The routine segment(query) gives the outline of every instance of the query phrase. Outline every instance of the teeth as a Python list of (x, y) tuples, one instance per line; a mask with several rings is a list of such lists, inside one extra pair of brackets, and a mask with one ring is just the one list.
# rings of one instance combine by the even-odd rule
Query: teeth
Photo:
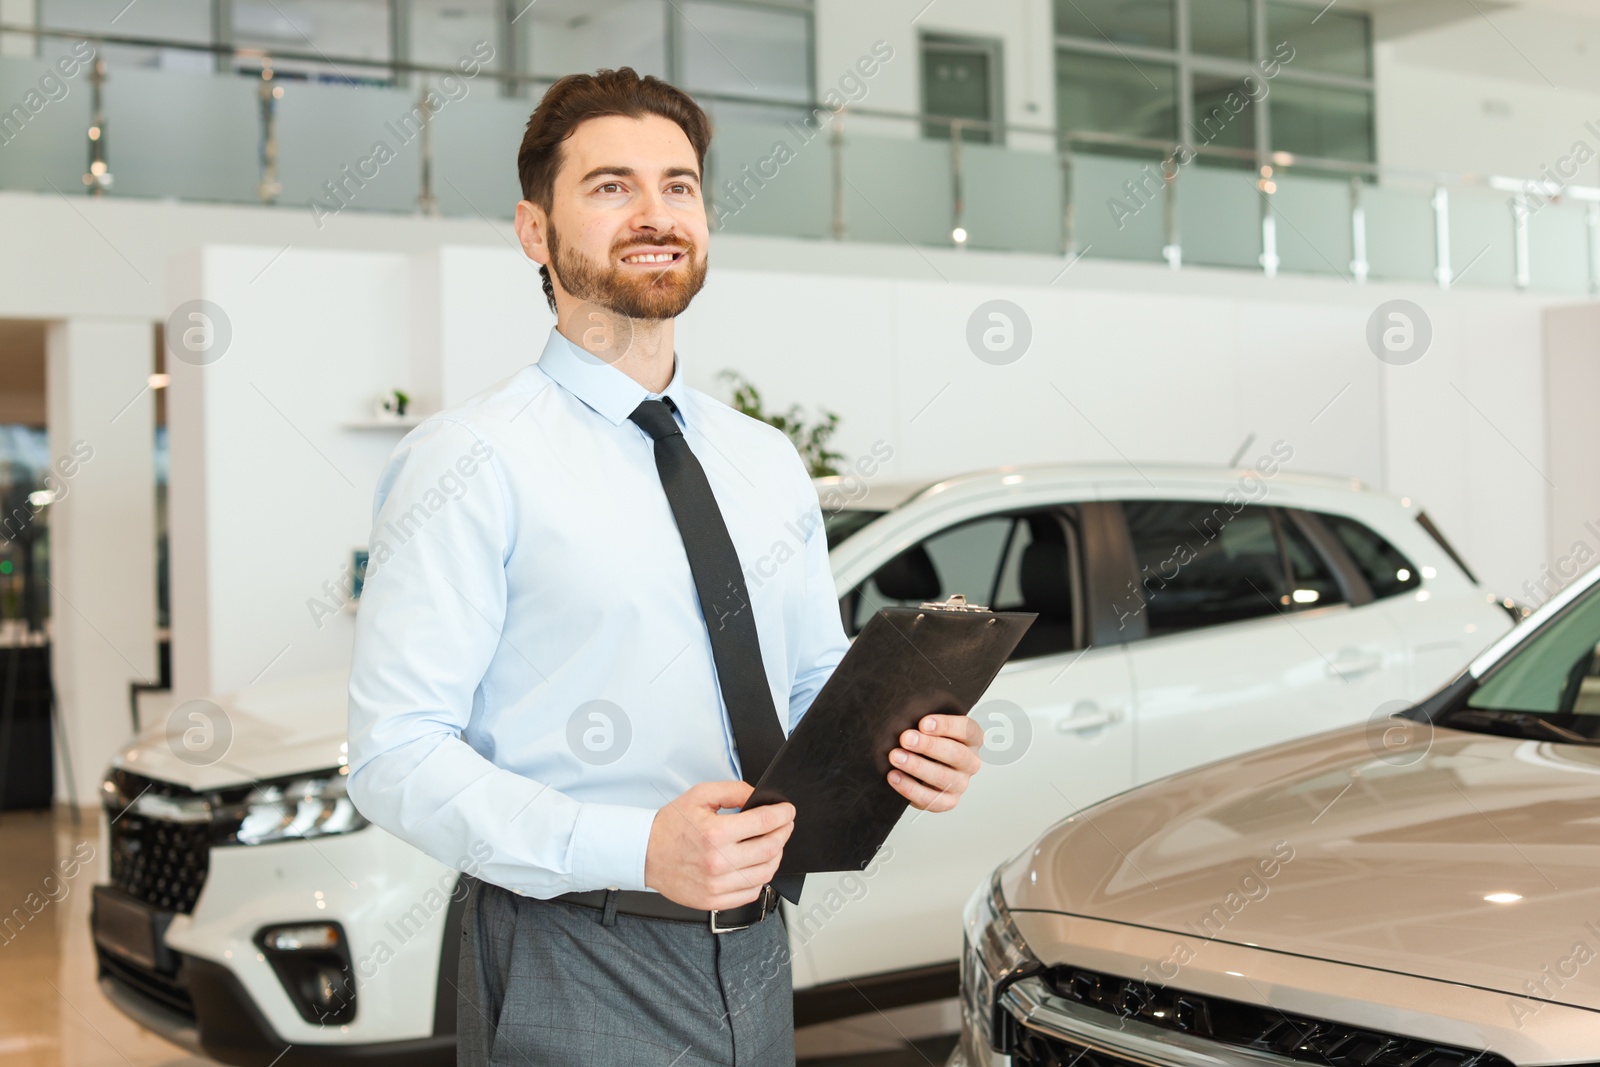
[(625, 262), (634, 263), (644, 263), (667, 262), (675, 258), (676, 253), (658, 253), (656, 254), (638, 254), (625, 257)]

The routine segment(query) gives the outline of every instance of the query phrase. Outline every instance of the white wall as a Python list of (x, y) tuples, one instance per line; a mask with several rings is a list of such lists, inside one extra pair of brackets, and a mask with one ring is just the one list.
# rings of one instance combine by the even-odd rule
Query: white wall
[(349, 616), (315, 611), (308, 601), (340, 606), (322, 587), (348, 588), (344, 566), (368, 537), (373, 489), (383, 462), (401, 431), (347, 429), (346, 424), (372, 418), (371, 400), (385, 389), (411, 387), (413, 353), (407, 256), (393, 252), (290, 251), (275, 269), (257, 277), (268, 248), (207, 246), (175, 263), (171, 301), (207, 299), (229, 320), (232, 343), (204, 366), (169, 359), (170, 539), (174, 697), (178, 702), (212, 692), (342, 665), (348, 659)]
[[(850, 0), (817, 0), (815, 7), (816, 33), (816, 89), (823, 95), (864, 56), (870, 55), (875, 42), (882, 39), (894, 49), (894, 58), (868, 82), (869, 90), (861, 106), (912, 114), (921, 110), (920, 33), (945, 33), (996, 39), (1001, 43), (1002, 56), (1004, 120), (1012, 125), (1055, 128), (1054, 48), (1050, 0), (944, 0), (931, 4), (924, 0), (875, 0), (871, 4)], [(1049, 147), (1025, 136), (1010, 140), (1017, 147)], [(850, 128), (874, 128), (880, 125), (847, 119)], [(900, 127), (898, 132), (914, 134), (915, 127)]]
[[(716, 370), (737, 368), (778, 404), (825, 405), (841, 414), (840, 448), (855, 457), (881, 438), (897, 450), (887, 477), (921, 478), (989, 464), (1062, 459), (1225, 462), (1253, 432), (1253, 452), (1282, 437), (1296, 447), (1296, 468), (1350, 474), (1423, 501), (1490, 583), (1514, 594), (1549, 555), (1540, 313), (1563, 302), (1536, 295), (1349, 285), (1342, 281), (1084, 260), (1066, 272), (1056, 257), (718, 235), (708, 287), (681, 323), (680, 346), (692, 382), (725, 397)], [(534, 358), (550, 322), (537, 276), (502, 223), (343, 215), (319, 233), (299, 208), (250, 209), (0, 195), (0, 225), (15, 253), (0, 261), (0, 316), (68, 317), (95, 311), (162, 321), (180, 300), (202, 295), (225, 308), (235, 329), (234, 349), (212, 366), (171, 365), (173, 627), (178, 699), (343, 662), (350, 634), (347, 614), (315, 624), (307, 606), (367, 536), (373, 482), (396, 434), (343, 429), (387, 386), (411, 386), (421, 410), (456, 402)], [(1419, 303), (1434, 321), (1434, 349), (1412, 367), (1386, 367), (1365, 347), (1365, 324), (1378, 303), (1398, 294)], [(965, 346), (966, 321), (978, 303), (996, 296), (1018, 302), (1034, 325), (1033, 349), (1014, 365), (980, 363)]]
[[(1600, 126), (1600, 7), (1580, 4), (1565, 12), (1526, 9), (1478, 9), (1451, 1), (1450, 21), (1416, 27), (1408, 10), (1425, 4), (1402, 5), (1375, 15), (1378, 149), (1381, 162), (1407, 168), (1530, 177), (1570, 152), (1576, 140), (1585, 140), (1600, 159), (1600, 133), (1586, 129), (1587, 122)], [(1585, 166), (1579, 182), (1600, 185), (1600, 161)]]

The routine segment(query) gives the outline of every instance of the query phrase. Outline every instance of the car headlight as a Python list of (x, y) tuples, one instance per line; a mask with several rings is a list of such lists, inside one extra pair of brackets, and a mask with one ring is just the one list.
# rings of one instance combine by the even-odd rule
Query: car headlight
[(249, 791), (240, 802), (217, 814), (218, 823), (238, 819), (238, 829), (218, 844), (235, 845), (256, 845), (287, 840), (308, 839), (351, 832), (367, 826), (368, 822), (357, 810), (348, 796), (343, 767), (287, 780), (260, 784)]
[(1016, 980), (1043, 968), (1031, 953), (1012, 920), (1001, 893), (998, 869), (988, 881), (977, 888), (963, 910), (964, 938), (961, 968), (961, 991), (964, 1041), (969, 1042), (967, 1050), (970, 1064), (988, 1063), (989, 1052), (1009, 1053), (1013, 1037), (1010, 1017), (998, 1009), (997, 998)]

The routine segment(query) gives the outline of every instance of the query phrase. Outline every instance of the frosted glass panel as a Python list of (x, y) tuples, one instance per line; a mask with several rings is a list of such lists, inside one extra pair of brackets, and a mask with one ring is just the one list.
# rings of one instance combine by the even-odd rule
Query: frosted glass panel
[(812, 131), (774, 123), (731, 123), (719, 123), (711, 148), (707, 197), (716, 207), (714, 231), (823, 238), (831, 233), (832, 201), (830, 130)]
[(848, 134), (845, 138), (846, 217), (847, 237), (856, 240), (951, 246), (952, 222), (951, 174), (948, 143)]
[(1058, 254), (1062, 247), (1061, 165), (1056, 154), (1005, 149), (984, 145), (962, 145), (965, 214), (964, 219), (969, 247)]
[[(76, 77), (63, 80), (53, 62), (71, 46), (68, 42), (48, 42), (45, 59), (21, 58), (0, 59), (0, 124), (0, 188), (50, 193), (53, 186), (68, 196), (83, 192), (82, 178), (87, 168), (87, 130), (90, 118), (90, 93), (87, 70), (80, 65)], [(40, 88), (42, 78), (46, 80), (52, 101)]]
[(169, 196), (192, 200), (259, 203), (259, 134), (258, 81), (248, 78), (118, 67), (110, 69), (104, 95), (107, 125), (106, 152), (114, 180), (110, 193), (119, 196), (158, 197)]
[[(1072, 156), (1071, 183), (1074, 224), (1074, 245), (1087, 256), (1137, 260), (1161, 261), (1164, 242), (1164, 210), (1159, 177), (1150, 180), (1149, 174), (1158, 174), (1158, 162), (1089, 155), (1079, 152)], [(1130, 182), (1139, 193), (1137, 199), (1126, 189)]]
[[(154, 38), (200, 44), (211, 44), (211, 0), (140, 0), (136, 3), (99, 0), (41, 0), (38, 6), (41, 27), (129, 37)], [(167, 70), (205, 72), (215, 68), (215, 57), (199, 51), (104, 43), (97, 47), (98, 54), (110, 64), (147, 66)], [(46, 54), (51, 54), (65, 42), (45, 41)], [(7, 16), (7, 11), (0, 11), (0, 21), (27, 21)]]
[[(288, 83), (278, 107), (281, 203), (307, 205), (315, 198), (323, 211), (414, 211), (420, 183), (418, 120), (415, 110), (417, 94), (405, 90)], [(443, 120), (452, 104), (448, 104), (438, 118)]]
[(1350, 187), (1348, 180), (1304, 176), (1284, 175), (1280, 172), (1276, 179), (1277, 190), (1272, 198), (1277, 224), (1276, 230), (1281, 269), (1285, 271), (1332, 275), (1348, 278), (1352, 251), (1349, 215)]
[(465, 99), (448, 104), (433, 119), (433, 191), (440, 213), (511, 220), (521, 195), (515, 160), (532, 104), (526, 99), (494, 96), (496, 85), (483, 74)]
[[(391, 58), (390, 12), (387, 0), (231, 0), (234, 44), (243, 47), (258, 48), (269, 54), (283, 52), (386, 62)], [(313, 79), (344, 85), (365, 84), (386, 80), (391, 76), (385, 68), (326, 60), (278, 59), (272, 64), (277, 72), (300, 72)], [(259, 70), (259, 64), (241, 58), (239, 65)]]
[(1587, 206), (1575, 203), (1547, 204), (1530, 215), (1528, 222), (1531, 288), (1557, 292), (1586, 293), (1590, 286), (1588, 253)]
[(1435, 264), (1433, 220), (1430, 190), (1368, 186), (1363, 191), (1370, 276), (1375, 280), (1412, 281), (1433, 281)]
[(1254, 171), (1193, 164), (1182, 169), (1177, 180), (1179, 237), (1185, 263), (1259, 269), (1261, 250), (1261, 199), (1255, 183)]
[(1514, 286), (1514, 229), (1508, 194), (1487, 189), (1451, 189), (1449, 195), (1451, 247), (1451, 262), (1454, 284), (1476, 287), (1508, 288)]
[(495, 0), (406, 0), (409, 5), (407, 20), (410, 61), (417, 64), (454, 66), (464, 57), (482, 53), (477, 50), (480, 43), (488, 43), (499, 53), (497, 20), (499, 14)]

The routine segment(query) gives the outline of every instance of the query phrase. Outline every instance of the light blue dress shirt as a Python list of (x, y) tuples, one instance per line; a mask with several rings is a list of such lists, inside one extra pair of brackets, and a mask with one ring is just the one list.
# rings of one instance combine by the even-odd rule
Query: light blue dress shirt
[(358, 613), (349, 695), (349, 794), (368, 819), (452, 867), (487, 853), (478, 873), (488, 881), (536, 898), (605, 887), (643, 890), (647, 842), (655, 811), (696, 783), (741, 778), (732, 733), (715, 676), (710, 641), (681, 539), (656, 471), (652, 440), (627, 417), (645, 398), (671, 397), (689, 445), (705, 470), (741, 563), (775, 707), (791, 731), (846, 650), (818, 499), (795, 448), (783, 433), (684, 384), (680, 358), (664, 394), (654, 394), (552, 330), (539, 362), (410, 430), (392, 454), (377, 486), (368, 571)]

